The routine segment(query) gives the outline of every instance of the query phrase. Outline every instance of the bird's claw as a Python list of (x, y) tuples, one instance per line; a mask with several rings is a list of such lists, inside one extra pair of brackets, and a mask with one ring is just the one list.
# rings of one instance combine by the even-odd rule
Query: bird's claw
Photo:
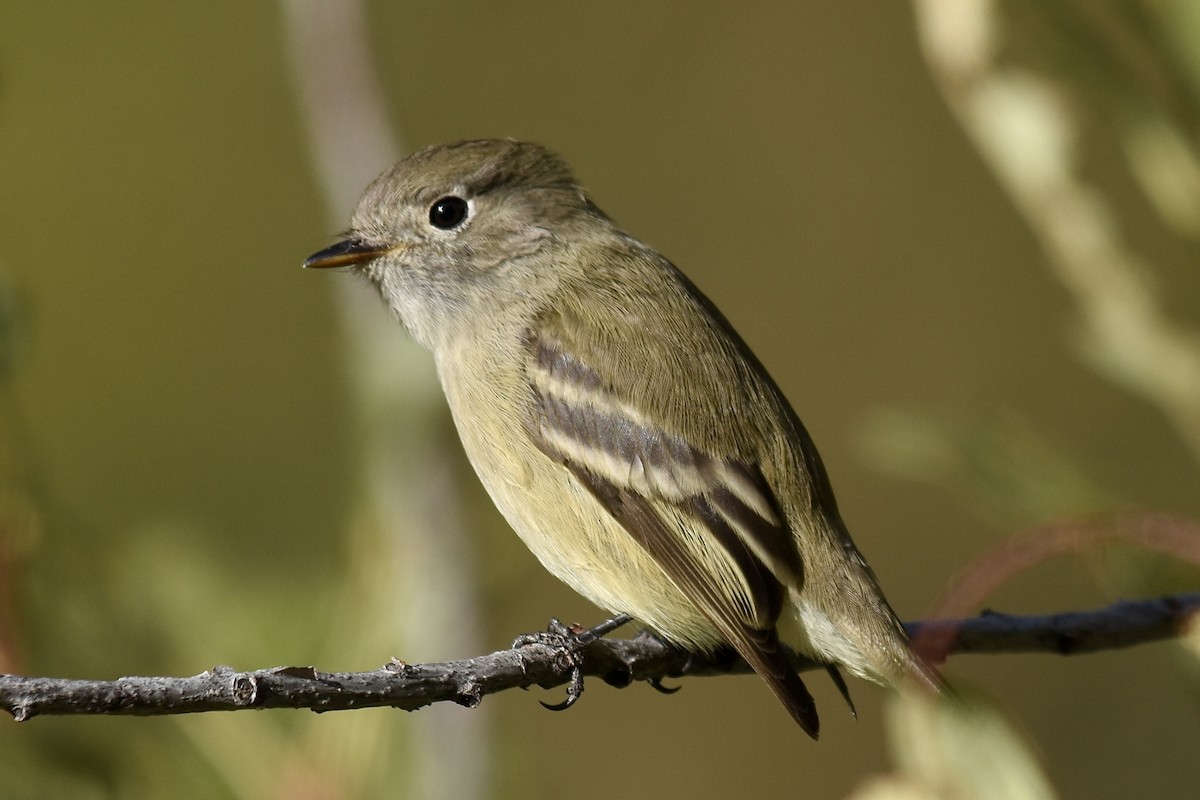
[(653, 689), (665, 695), (669, 695), (677, 693), (683, 686), (667, 687), (662, 684), (662, 678), (656, 677), (647, 681)]
[(584, 676), (582, 667), (583, 653), (586, 647), (613, 630), (630, 621), (629, 615), (619, 615), (589, 629), (584, 629), (578, 625), (567, 625), (556, 619), (551, 619), (546, 631), (518, 636), (513, 644), (514, 649), (533, 644), (540, 644), (556, 650), (561, 671), (570, 671), (566, 698), (560, 703), (550, 704), (539, 700), (545, 708), (554, 711), (566, 710), (577, 702), (584, 690)]
[(544, 708), (553, 711), (563, 711), (574, 705), (582, 695), (584, 688), (583, 670), (579, 664), (573, 664), (570, 669), (570, 680), (567, 686), (566, 697), (563, 701), (553, 704), (539, 701)]
[(534, 644), (540, 644), (559, 649), (563, 649), (575, 643), (580, 629), (578, 625), (568, 626), (555, 618), (550, 620), (546, 631), (517, 635), (512, 645), (513, 650)]

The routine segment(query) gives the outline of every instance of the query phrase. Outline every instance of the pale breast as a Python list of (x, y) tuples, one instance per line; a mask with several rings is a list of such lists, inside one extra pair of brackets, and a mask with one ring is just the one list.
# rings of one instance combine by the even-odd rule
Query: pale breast
[(468, 458), (497, 508), (544, 567), (589, 600), (610, 613), (627, 613), (681, 645), (707, 650), (721, 641), (711, 624), (677, 588), (654, 561), (564, 465), (549, 458), (531, 441), (526, 428), (532, 404), (528, 383), (521, 371), (498, 368), (503, 356), (485, 361), (476, 352), (438, 361), (439, 375)]

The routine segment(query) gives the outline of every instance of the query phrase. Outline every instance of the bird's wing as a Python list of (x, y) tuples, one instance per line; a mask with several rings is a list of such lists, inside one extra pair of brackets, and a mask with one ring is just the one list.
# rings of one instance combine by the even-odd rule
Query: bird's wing
[(560, 462), (584, 485), (766, 682), (805, 731), (815, 738), (820, 727), (813, 699), (781, 650), (775, 626), (790, 586), (799, 586), (803, 579), (803, 565), (776, 498), (757, 465), (746, 459), (710, 452), (659, 420), (654, 420), (603, 373), (595, 358), (581, 357), (548, 325), (529, 332), (528, 376), (537, 411), (528, 423), (534, 440), (546, 455)]

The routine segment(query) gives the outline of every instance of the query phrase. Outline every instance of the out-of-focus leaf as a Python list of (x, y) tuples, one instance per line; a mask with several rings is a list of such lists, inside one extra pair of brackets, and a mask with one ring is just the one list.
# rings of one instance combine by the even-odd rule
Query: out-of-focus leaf
[(906, 800), (910, 798), (942, 798), (958, 800), (1052, 800), (1056, 794), (1027, 746), (998, 713), (977, 703), (915, 696), (896, 696), (888, 710), (889, 739), (897, 774), (873, 780), (853, 795), (853, 800)]
[(862, 453), (881, 471), (900, 477), (950, 489), (966, 507), (1000, 530), (1009, 530), (1049, 519), (1061, 518), (1108, 508), (1120, 502), (1118, 494), (1095, 484), (1085, 470), (1019, 420), (1006, 415), (955, 420), (891, 409), (878, 412), (864, 427), (860, 437)]
[(1197, 666), (1200, 666), (1200, 616), (1194, 616), (1191, 620), (1180, 640), (1185, 650), (1195, 657), (1197, 661)]

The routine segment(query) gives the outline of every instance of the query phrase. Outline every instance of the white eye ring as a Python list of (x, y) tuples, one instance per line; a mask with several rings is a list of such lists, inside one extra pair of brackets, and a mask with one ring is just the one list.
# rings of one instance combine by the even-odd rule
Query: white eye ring
[(430, 206), (429, 215), (430, 224), (441, 230), (451, 230), (460, 226), (469, 218), (470, 206), (466, 200), (458, 196), (448, 195), (437, 200)]

